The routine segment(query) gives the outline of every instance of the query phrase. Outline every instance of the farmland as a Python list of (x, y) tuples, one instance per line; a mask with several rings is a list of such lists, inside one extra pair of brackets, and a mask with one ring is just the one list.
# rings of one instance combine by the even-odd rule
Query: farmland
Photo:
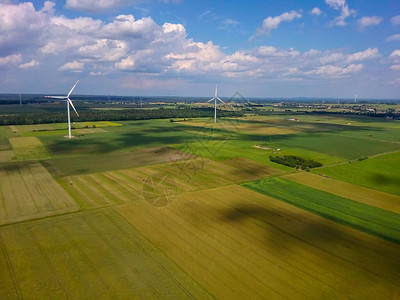
[[(397, 174), (400, 167), (400, 125), (398, 121), (355, 116), (294, 114), (267, 115), (251, 115), (235, 118), (220, 118), (216, 124), (209, 118), (79, 122), (73, 123), (72, 140), (66, 139), (66, 123), (0, 126), (0, 299), (30, 298), (141, 299), (325, 299), (329, 298), (394, 299), (399, 296), (400, 268), (400, 178)], [(272, 162), (269, 155), (291, 155), (320, 162), (324, 165), (306, 172)]]

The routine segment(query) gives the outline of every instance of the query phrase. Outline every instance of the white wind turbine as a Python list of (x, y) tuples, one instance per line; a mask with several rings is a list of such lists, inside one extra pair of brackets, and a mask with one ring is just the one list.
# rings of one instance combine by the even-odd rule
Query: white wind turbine
[(215, 120), (217, 120), (216, 116), (217, 108), (217, 100), (225, 104), (225, 102), (220, 99), (217, 95), (217, 86), (216, 84), (215, 95), (215, 96), (206, 102), (210, 102), (214, 100), (214, 109), (215, 113), (214, 116), (214, 120), (215, 124), (217, 121)]
[(70, 113), (70, 106), (73, 108), (77, 116), (79, 117), (79, 115), (76, 110), (72, 102), (69, 97), (76, 86), (78, 84), (79, 80), (78, 80), (73, 87), (72, 87), (67, 96), (46, 96), (44, 97), (50, 98), (61, 99), (65, 99), (67, 104), (68, 125), (68, 138), (70, 139), (72, 138), (71, 134), (71, 130)]
[(355, 96), (354, 103), (358, 103), (357, 102), (358, 95), (356, 94)]

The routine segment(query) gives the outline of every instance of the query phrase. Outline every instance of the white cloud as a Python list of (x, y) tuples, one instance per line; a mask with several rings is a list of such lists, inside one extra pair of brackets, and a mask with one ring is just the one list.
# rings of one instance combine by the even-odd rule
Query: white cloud
[(66, 8), (74, 10), (87, 12), (92, 13), (97, 13), (124, 6), (131, 4), (133, 4), (138, 1), (116, 0), (67, 0), (66, 3)]
[(400, 15), (396, 15), (398, 16), (395, 16), (391, 18), (391, 22), (393, 26), (398, 25), (400, 25)]
[(352, 64), (345, 67), (343, 67), (332, 65), (327, 65), (318, 67), (315, 69), (306, 73), (306, 74), (311, 75), (318, 75), (324, 77), (337, 78), (342, 77), (360, 72), (364, 67), (364, 65), (362, 64)]
[(18, 67), (22, 69), (27, 69), (35, 67), (40, 65), (40, 63), (36, 60), (34, 59), (29, 62), (22, 64), (21, 63)]
[(301, 13), (293, 10), (289, 12), (286, 12), (278, 16), (274, 17), (269, 16), (269, 17), (263, 20), (263, 23), (261, 27), (257, 29), (255, 34), (250, 38), (250, 40), (254, 39), (257, 36), (264, 35), (268, 36), (273, 29), (277, 29), (280, 23), (285, 22), (290, 22), (294, 20), (302, 17)]
[(389, 68), (396, 71), (400, 71), (400, 64), (396, 64), (394, 65), (393, 65)]
[(379, 55), (379, 50), (376, 48), (368, 48), (367, 50), (358, 52), (350, 55), (348, 55), (347, 62), (351, 63), (351, 62), (368, 60), (370, 59), (377, 58)]
[(365, 30), (364, 29), (369, 26), (374, 26), (379, 25), (382, 21), (383, 19), (380, 17), (376, 16), (372, 16), (370, 17), (366, 16), (361, 18), (358, 20), (359, 29), (361, 30)]
[(78, 72), (82, 72), (84, 68), (84, 64), (78, 61), (73, 61), (65, 64), (58, 69), (60, 71), (65, 71)]
[(337, 17), (335, 19), (332, 23), (332, 25), (341, 26), (347, 26), (346, 19), (349, 17), (356, 14), (356, 11), (353, 9), (349, 9), (348, 5), (345, 0), (325, 0), (325, 3), (332, 8), (336, 10), (340, 11), (340, 15)]
[(396, 34), (392, 35), (386, 38), (387, 43), (388, 42), (395, 41), (400, 41), (400, 34)]
[(13, 54), (4, 57), (0, 57), (0, 67), (2, 66), (13, 65), (17, 63), (21, 62), (22, 59), (21, 54)]
[(322, 13), (322, 11), (317, 7), (315, 7), (311, 10), (311, 14), (316, 16), (320, 16)]
[(395, 50), (390, 54), (390, 58), (396, 58), (400, 57), (400, 50)]

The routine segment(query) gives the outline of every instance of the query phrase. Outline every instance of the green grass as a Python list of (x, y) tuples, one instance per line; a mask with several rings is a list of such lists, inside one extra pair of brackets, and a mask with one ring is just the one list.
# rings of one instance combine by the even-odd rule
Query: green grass
[(315, 173), (321, 173), (340, 180), (359, 185), (368, 187), (390, 193), (400, 195), (400, 152), (398, 152), (371, 158), (358, 162), (349, 163), (330, 167), (322, 168), (312, 171)]
[(254, 182), (244, 183), (243, 186), (274, 198), (288, 203), (314, 213), (335, 221), (369, 233), (400, 244), (400, 215), (392, 212), (351, 200), (329, 193), (280, 178), (274, 178), (264, 179)]
[(397, 143), (372, 140), (355, 137), (350, 137), (325, 133), (304, 133), (300, 134), (273, 136), (271, 144), (273, 148), (280, 148), (284, 150), (286, 147), (295, 148), (299, 148), (310, 151), (322, 153), (328, 155), (345, 159), (355, 159), (364, 156), (368, 156), (386, 152), (394, 151), (400, 149), (400, 143)]

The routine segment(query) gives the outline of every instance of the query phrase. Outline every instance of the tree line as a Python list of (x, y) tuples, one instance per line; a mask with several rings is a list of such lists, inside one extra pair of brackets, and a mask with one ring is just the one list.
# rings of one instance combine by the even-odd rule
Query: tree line
[[(179, 109), (165, 108), (161, 108), (157, 109), (135, 109), (113, 110), (84, 110), (79, 112), (79, 118), (71, 111), (71, 122), (108, 121), (117, 121), (138, 120), (157, 119), (186, 118), (209, 117), (214, 116), (214, 108), (183, 108)], [(26, 125), (33, 124), (56, 123), (62, 123), (66, 122), (66, 112), (55, 112), (53, 113), (27, 113), (4, 115), (0, 115), (0, 125)], [(218, 117), (238, 117), (243, 116), (243, 112), (239, 111), (230, 111), (218, 110)]]
[(322, 166), (322, 163), (313, 160), (309, 160), (296, 156), (292, 155), (276, 156), (271, 156), (273, 155), (269, 156), (270, 161), (284, 165), (294, 168), (309, 171), (311, 168), (320, 167)]

